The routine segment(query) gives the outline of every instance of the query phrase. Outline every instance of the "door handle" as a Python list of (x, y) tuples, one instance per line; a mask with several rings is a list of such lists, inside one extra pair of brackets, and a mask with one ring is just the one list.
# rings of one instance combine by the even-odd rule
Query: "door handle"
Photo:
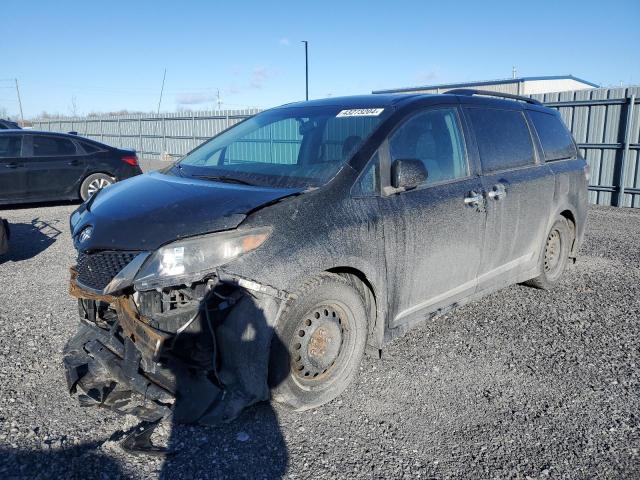
[(474, 191), (471, 191), (464, 199), (464, 204), (467, 206), (474, 207), (480, 205), (480, 204), (484, 199), (482, 193), (478, 193)]
[(490, 198), (497, 201), (505, 197), (507, 193), (505, 185), (501, 183), (498, 183), (491, 188), (493, 189), (489, 191), (487, 195)]
[(70, 160), (68, 163), (68, 165), (72, 166), (76, 166), (79, 165), (79, 161), (77, 160)]
[(8, 168), (14, 169), (18, 167), (20, 165), (16, 162), (9, 162), (11, 163), (7, 163), (4, 165), (7, 169)]

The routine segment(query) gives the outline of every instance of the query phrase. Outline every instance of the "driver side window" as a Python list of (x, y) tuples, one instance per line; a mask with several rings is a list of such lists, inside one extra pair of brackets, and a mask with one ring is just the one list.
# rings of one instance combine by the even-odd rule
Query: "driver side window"
[(417, 159), (423, 162), (427, 170), (428, 176), (424, 184), (428, 185), (452, 180), (467, 177), (469, 173), (463, 138), (456, 110), (452, 108), (443, 108), (426, 111), (410, 118), (394, 132), (389, 141), (391, 162), (400, 159)]

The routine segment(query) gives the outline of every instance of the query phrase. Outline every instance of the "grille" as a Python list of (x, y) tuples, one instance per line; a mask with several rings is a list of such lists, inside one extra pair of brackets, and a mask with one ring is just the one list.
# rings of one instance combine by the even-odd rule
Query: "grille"
[(79, 253), (77, 263), (78, 281), (84, 285), (99, 290), (104, 289), (115, 276), (138, 255), (139, 252), (113, 251), (104, 251), (99, 253), (89, 254)]

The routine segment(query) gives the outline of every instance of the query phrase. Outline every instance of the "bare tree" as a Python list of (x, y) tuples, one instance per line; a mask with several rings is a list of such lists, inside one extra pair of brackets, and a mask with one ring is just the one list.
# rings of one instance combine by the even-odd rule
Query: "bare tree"
[(71, 100), (69, 108), (70, 112), (73, 117), (77, 117), (78, 115), (77, 102), (76, 96), (74, 94), (71, 98)]

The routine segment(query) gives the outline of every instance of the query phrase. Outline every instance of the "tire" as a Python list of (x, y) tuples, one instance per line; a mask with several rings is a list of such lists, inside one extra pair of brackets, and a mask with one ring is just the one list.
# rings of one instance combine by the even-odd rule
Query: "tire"
[(545, 239), (540, 256), (539, 265), (540, 275), (526, 282), (527, 285), (544, 290), (549, 290), (555, 287), (566, 267), (569, 260), (570, 251), (574, 240), (575, 230), (564, 217), (558, 216)]
[(80, 192), (80, 196), (83, 201), (87, 201), (90, 197), (98, 191), (114, 183), (114, 178), (106, 174), (102, 173), (96, 173), (92, 174), (85, 178), (81, 185)]
[(302, 411), (318, 407), (338, 397), (355, 378), (364, 352), (367, 338), (367, 318), (364, 300), (348, 280), (336, 274), (324, 273), (303, 284), (299, 291), (291, 295), (281, 313), (276, 324), (270, 357), (269, 380), (273, 400), (292, 410)]

